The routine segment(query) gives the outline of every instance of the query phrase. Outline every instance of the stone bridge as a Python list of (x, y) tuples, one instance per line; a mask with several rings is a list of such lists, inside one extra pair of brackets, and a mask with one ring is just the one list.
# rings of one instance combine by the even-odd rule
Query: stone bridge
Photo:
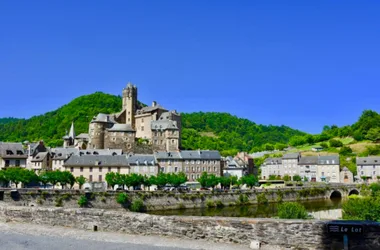
[(357, 195), (361, 194), (360, 193), (360, 186), (359, 186), (355, 184), (329, 184), (330, 190), (326, 196), (328, 197), (326, 198), (340, 198), (347, 197), (354, 194)]

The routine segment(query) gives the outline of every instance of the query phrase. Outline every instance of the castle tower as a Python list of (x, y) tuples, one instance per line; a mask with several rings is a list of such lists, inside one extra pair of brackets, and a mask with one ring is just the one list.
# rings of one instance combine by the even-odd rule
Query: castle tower
[(128, 83), (126, 88), (123, 89), (123, 110), (125, 110), (126, 114), (126, 124), (132, 125), (131, 126), (134, 130), (135, 128), (135, 116), (137, 105), (137, 88), (136, 86), (131, 84), (132, 83)]
[(66, 130), (66, 134), (63, 138), (64, 142), (64, 146), (62, 147), (66, 148), (74, 145), (76, 135), (75, 137), (75, 135), (74, 122), (72, 122), (70, 129), (70, 133), (69, 131), (68, 135)]

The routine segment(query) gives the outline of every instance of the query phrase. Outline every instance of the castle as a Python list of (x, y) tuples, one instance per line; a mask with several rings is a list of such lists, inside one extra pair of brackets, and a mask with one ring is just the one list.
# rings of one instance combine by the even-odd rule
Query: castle
[(99, 114), (92, 119), (89, 125), (89, 133), (75, 136), (73, 123), (69, 133), (64, 138), (64, 147), (73, 147), (71, 146), (85, 147), (89, 149), (121, 149), (125, 152), (135, 152), (139, 146), (146, 145), (153, 151), (176, 151), (180, 149), (181, 143), (181, 115), (174, 110), (169, 111), (153, 101), (151, 106), (145, 106), (139, 103), (137, 98), (138, 91), (136, 86), (128, 83), (122, 92), (122, 111), (115, 114)]

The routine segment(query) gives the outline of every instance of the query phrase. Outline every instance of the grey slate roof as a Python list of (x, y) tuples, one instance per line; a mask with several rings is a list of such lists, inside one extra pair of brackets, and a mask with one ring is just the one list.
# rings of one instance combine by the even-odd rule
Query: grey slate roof
[(338, 155), (331, 155), (329, 156), (319, 156), (318, 159), (318, 164), (321, 165), (338, 165), (340, 164), (340, 160)]
[(27, 154), (26, 154), (22, 144), (20, 143), (8, 143), (0, 142), (0, 157), (3, 158), (10, 158), (15, 159), (13, 158), (25, 159), (27, 158)]
[(221, 156), (219, 152), (220, 151), (202, 150), (196, 150), (192, 151), (181, 151), (180, 153), (182, 158), (184, 159), (193, 160), (198, 160), (196, 159), (203, 160), (221, 160)]
[(283, 159), (297, 159), (300, 155), (300, 153), (287, 153), (289, 154), (285, 154), (283, 157)]
[(135, 132), (135, 131), (131, 126), (130, 124), (114, 124), (110, 129), (109, 127), (108, 131), (115, 132)]
[(178, 130), (177, 122), (176, 121), (168, 120), (156, 120), (151, 122), (151, 129), (154, 130)]
[(40, 152), (30, 161), (35, 162), (41, 162), (47, 157), (48, 153), (49, 152)]
[(264, 161), (265, 165), (279, 164), (282, 164), (282, 158), (268, 158)]
[(129, 166), (128, 165), (127, 157), (124, 155), (119, 155), (115, 156), (109, 155), (83, 155), (81, 156), (75, 155), (68, 158), (64, 164), (64, 165), (69, 167), (72, 166), (97, 166), (101, 167), (102, 166), (106, 167), (110, 166), (123, 167)]
[(358, 157), (356, 161), (356, 164), (359, 165), (379, 165), (380, 163), (380, 157), (375, 156), (371, 156), (369, 157)]
[(154, 155), (150, 155), (136, 154), (137, 155), (133, 155), (129, 156), (127, 160), (129, 165), (133, 166), (140, 165), (153, 166), (157, 164)]
[(89, 140), (89, 134), (85, 133), (83, 133), (79, 134), (77, 137), (76, 135), (76, 139), (85, 139)]
[(71, 155), (78, 155), (76, 156), (85, 155), (122, 155), (122, 150), (120, 149), (94, 149), (80, 150), (77, 148), (56, 148), (52, 149), (53, 159), (58, 160), (62, 160), (66, 159)]
[(165, 160), (176, 159), (180, 159), (182, 158), (179, 152), (170, 152), (158, 151), (160, 152), (155, 152), (155, 154), (154, 155), (157, 160)]
[(94, 122), (112, 123), (115, 123), (115, 121), (113, 117), (113, 116), (106, 114), (101, 113), (99, 114), (93, 118), (91, 122), (93, 123)]
[(154, 111), (159, 109), (167, 111), (165, 108), (158, 104), (157, 105), (153, 107), (151, 106), (144, 107), (137, 111), (140, 111), (142, 113), (146, 113)]
[(303, 156), (305, 157), (301, 157), (298, 163), (300, 165), (317, 165), (318, 163), (318, 156)]

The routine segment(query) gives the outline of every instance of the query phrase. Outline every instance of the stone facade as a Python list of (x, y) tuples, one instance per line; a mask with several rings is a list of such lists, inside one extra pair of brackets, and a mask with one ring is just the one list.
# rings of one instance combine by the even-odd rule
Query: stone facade
[(0, 142), (0, 169), (3, 169), (9, 167), (21, 167), (25, 168), (27, 163), (27, 159), (28, 157), (21, 143), (8, 143)]
[(292, 177), (298, 175), (303, 179), (307, 178), (308, 181), (319, 182), (325, 182), (338, 183), (342, 181), (340, 177), (340, 161), (338, 155), (320, 156), (302, 156), (298, 153), (293, 153), (291, 154), (286, 154), (281, 158), (270, 158), (266, 159), (261, 169), (262, 170), (261, 175), (261, 179), (268, 179), (270, 175), (273, 175), (281, 177), (285, 175)]
[(375, 182), (380, 180), (380, 157), (372, 156), (368, 157), (357, 157), (356, 161), (357, 167), (357, 172), (358, 178), (361, 182), (364, 178), (366, 182), (372, 183), (370, 182)]
[(106, 148), (115, 149), (121, 149), (125, 152), (136, 152), (137, 143), (144, 143), (150, 145), (153, 150), (167, 151), (178, 150), (181, 145), (181, 115), (175, 111), (169, 111), (159, 105), (155, 102), (152, 103), (152, 106), (144, 107), (138, 103), (137, 87), (129, 83), (123, 91), (123, 101), (122, 112), (115, 114), (100, 114), (93, 118), (89, 126), (88, 143), (88, 148), (93, 149), (102, 149)]

